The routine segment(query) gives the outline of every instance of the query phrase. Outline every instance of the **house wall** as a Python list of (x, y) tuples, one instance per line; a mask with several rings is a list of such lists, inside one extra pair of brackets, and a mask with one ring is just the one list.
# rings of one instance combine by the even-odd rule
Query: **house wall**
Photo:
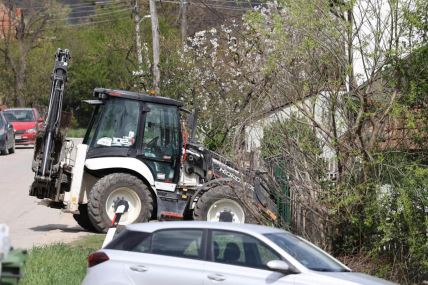
[[(258, 151), (261, 146), (264, 134), (264, 129), (268, 127), (272, 124), (278, 121), (285, 121), (293, 115), (304, 118), (302, 111), (312, 114), (316, 122), (327, 129), (330, 129), (331, 118), (330, 109), (328, 105), (330, 96), (328, 92), (323, 92), (316, 96), (309, 97), (306, 99), (296, 104), (290, 104), (282, 109), (263, 118), (249, 125), (245, 128), (246, 140), (246, 151), (251, 152)], [(329, 139), (322, 133), (318, 131), (317, 136), (321, 143), (323, 154), (322, 154), (325, 159), (330, 159), (334, 157), (334, 151), (330, 146)], [(346, 130), (342, 112), (338, 112), (335, 114), (338, 125), (338, 135), (343, 134)]]

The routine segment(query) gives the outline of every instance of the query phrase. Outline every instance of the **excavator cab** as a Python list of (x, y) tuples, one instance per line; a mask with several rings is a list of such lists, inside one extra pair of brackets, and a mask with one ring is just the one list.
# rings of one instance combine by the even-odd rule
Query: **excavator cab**
[(85, 101), (95, 106), (92, 118), (83, 142), (89, 147), (86, 159), (105, 157), (132, 157), (140, 160), (147, 164), (155, 180), (162, 183), (177, 183), (179, 178), (180, 162), (182, 151), (182, 145), (180, 117), (181, 102), (172, 99), (125, 91), (105, 89), (95, 89), (94, 95), (98, 99)]

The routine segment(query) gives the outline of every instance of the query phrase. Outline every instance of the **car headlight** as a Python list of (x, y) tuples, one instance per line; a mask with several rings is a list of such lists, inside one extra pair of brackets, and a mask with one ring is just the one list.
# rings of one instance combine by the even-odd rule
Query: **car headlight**
[(35, 133), (38, 131), (34, 128), (30, 129), (29, 128), (26, 132), (30, 134)]

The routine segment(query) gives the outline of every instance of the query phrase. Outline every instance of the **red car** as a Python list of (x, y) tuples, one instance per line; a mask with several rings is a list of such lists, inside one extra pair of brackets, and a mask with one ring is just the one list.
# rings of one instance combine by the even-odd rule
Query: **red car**
[(40, 124), (44, 121), (39, 115), (38, 111), (34, 108), (12, 108), (6, 109), (3, 113), (7, 120), (12, 124), (15, 131), (15, 140), (16, 144), (23, 145), (34, 144), (35, 142), (36, 134)]

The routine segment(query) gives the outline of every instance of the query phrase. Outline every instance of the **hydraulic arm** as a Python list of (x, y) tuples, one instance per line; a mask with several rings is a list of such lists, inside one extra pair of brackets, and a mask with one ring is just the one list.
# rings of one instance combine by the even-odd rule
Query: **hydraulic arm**
[(62, 110), (65, 84), (67, 80), (67, 71), (70, 58), (70, 52), (66, 49), (58, 49), (55, 55), (55, 62), (52, 74), (52, 80), (51, 91), (49, 99), (49, 106), (43, 128), (39, 132), (37, 136), (33, 162), (33, 170), (36, 176), (29, 195), (42, 196), (50, 196), (50, 191), (55, 185), (56, 180), (60, 175), (60, 159), (65, 137), (61, 132), (61, 128), (66, 124), (63, 122), (69, 120), (69, 116), (63, 114)]

